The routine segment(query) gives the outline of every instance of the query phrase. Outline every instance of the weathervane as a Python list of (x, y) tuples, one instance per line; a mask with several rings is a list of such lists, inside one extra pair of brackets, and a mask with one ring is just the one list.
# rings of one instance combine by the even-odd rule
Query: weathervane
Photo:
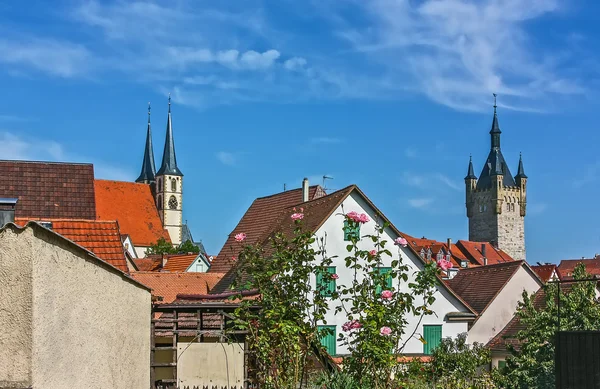
[(494, 113), (496, 113), (497, 106), (496, 97), (497, 99), (497, 94), (495, 93), (493, 93), (494, 99)]

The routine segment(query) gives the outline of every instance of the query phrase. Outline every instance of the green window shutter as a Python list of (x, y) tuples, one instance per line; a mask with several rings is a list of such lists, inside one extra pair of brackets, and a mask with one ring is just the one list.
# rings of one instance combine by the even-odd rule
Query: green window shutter
[[(384, 274), (386, 275), (385, 280), (385, 285), (386, 289), (391, 289), (393, 285), (393, 281), (390, 273), (393, 269), (390, 267), (380, 267), (379, 269), (378, 267), (379, 274)], [(382, 287), (377, 285), (376, 290), (376, 294), (379, 295), (382, 291)]]
[(502, 360), (498, 361), (498, 369), (501, 373), (502, 372), (506, 369), (506, 362), (505, 360)]
[(442, 325), (424, 325), (423, 330), (423, 337), (425, 341), (424, 346), (424, 354), (431, 355), (434, 349), (440, 344), (442, 337)]
[(336, 326), (318, 326), (318, 330), (320, 335), (320, 341), (321, 345), (325, 347), (329, 355), (333, 356), (336, 355)]
[(336, 280), (330, 277), (331, 275), (336, 273), (336, 267), (327, 267), (324, 273), (317, 271), (316, 276), (317, 287), (321, 292), (322, 296), (330, 297), (336, 289)]
[(352, 237), (356, 237), (356, 238), (360, 237), (360, 223), (355, 223), (357, 224), (355, 228), (351, 228), (347, 220), (345, 220), (344, 223), (344, 241), (350, 241)]

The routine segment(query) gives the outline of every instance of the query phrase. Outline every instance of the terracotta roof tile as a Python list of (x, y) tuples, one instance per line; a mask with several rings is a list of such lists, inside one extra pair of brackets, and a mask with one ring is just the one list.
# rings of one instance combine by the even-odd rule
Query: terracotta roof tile
[(531, 266), (532, 270), (537, 274), (544, 283), (548, 282), (551, 278), (555, 270), (556, 272), (557, 270), (557, 266), (553, 264), (549, 265), (545, 265)]
[[(88, 220), (53, 219), (43, 218), (36, 221), (52, 222), (51, 230), (59, 234), (92, 252), (101, 259), (109, 263), (124, 272), (128, 272), (127, 264), (118, 224), (117, 221)], [(17, 218), (15, 223), (22, 226), (26, 225), (28, 221), (37, 219), (25, 218)]]
[(477, 242), (462, 240), (457, 240), (456, 246), (463, 251), (463, 252), (471, 261), (480, 265), (484, 265), (482, 249), (485, 245), (485, 255), (488, 265), (492, 264), (508, 262), (514, 261), (515, 260), (502, 250), (496, 248), (488, 242)]
[(134, 272), (130, 274), (132, 278), (152, 289), (153, 296), (158, 296), (163, 298), (162, 303), (170, 303), (176, 300), (177, 294), (196, 294), (203, 295), (208, 294), (221, 278), (224, 274), (216, 273), (202, 273), (188, 272), (174, 273), (152, 272)]
[(580, 259), (562, 260), (558, 266), (558, 271), (560, 275), (561, 279), (573, 279), (573, 272), (575, 268), (578, 264), (583, 263), (585, 266), (587, 273), (593, 276), (600, 276), (600, 257), (597, 257), (593, 259)]
[(158, 271), (161, 269), (162, 265), (162, 259), (158, 258), (159, 259), (149, 258), (137, 258), (133, 260), (138, 269), (138, 271)]
[[(261, 241), (283, 209), (301, 204), (302, 202), (302, 189), (300, 188), (256, 199), (247, 210), (234, 230), (230, 233), (226, 242), (218, 255), (213, 261), (210, 271), (226, 273), (232, 267), (231, 258), (234, 255), (238, 255), (234, 251), (236, 246), (234, 237), (238, 233), (243, 232), (247, 234), (246, 244), (253, 244)], [(309, 199), (315, 199), (323, 196), (326, 194), (320, 186), (311, 186), (309, 189)]]
[(169, 272), (185, 272), (187, 269), (194, 261), (200, 254), (186, 254), (182, 255), (176, 255), (167, 257), (167, 264), (163, 267), (162, 271)]
[(123, 233), (129, 235), (134, 245), (139, 246), (149, 246), (153, 244), (161, 237), (170, 242), (168, 231), (164, 230), (151, 192), (150, 185), (137, 183), (105, 180), (94, 180), (97, 218), (108, 220), (117, 220)]
[(449, 286), (479, 314), (483, 313), (487, 307), (491, 302), (523, 264), (523, 260), (465, 269), (460, 270), (452, 279), (445, 281)]
[(94, 179), (93, 165), (89, 164), (61, 163), (25, 161), (0, 161), (0, 197), (7, 198), (18, 198), (15, 216), (19, 218), (31, 217), (36, 218), (67, 218), (96, 220), (96, 212), (93, 183)]

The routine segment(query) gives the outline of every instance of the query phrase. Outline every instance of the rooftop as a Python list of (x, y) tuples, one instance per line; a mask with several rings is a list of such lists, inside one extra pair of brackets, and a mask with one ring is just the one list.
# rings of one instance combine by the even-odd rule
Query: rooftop
[(178, 272), (174, 273), (152, 272), (135, 272), (130, 274), (133, 279), (143, 284), (152, 289), (152, 296), (162, 297), (161, 303), (171, 303), (176, 300), (178, 294), (187, 294), (204, 295), (208, 294), (221, 278), (224, 274), (216, 273), (192, 273)]

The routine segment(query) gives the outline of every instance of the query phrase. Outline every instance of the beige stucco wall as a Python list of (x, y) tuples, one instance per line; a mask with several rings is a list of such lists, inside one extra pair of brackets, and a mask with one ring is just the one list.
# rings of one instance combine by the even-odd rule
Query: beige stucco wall
[(11, 388), (26, 388), (31, 386), (32, 327), (32, 262), (25, 259), (31, 255), (31, 247), (22, 247), (17, 243), (18, 236), (11, 230), (1, 230), (0, 235), (0, 369), (0, 388), (6, 387)]
[[(33, 326), (29, 341), (32, 345), (31, 378), (33, 388), (82, 388), (91, 389), (117, 388), (128, 389), (132, 388), (147, 389), (150, 385), (150, 316), (151, 304), (149, 291), (141, 287), (116, 270), (101, 263), (86, 252), (60, 237), (41, 228), (27, 228), (16, 234), (18, 238), (11, 242), (22, 266), (31, 266), (30, 277), (32, 285), (28, 292)], [(7, 229), (4, 234), (15, 234)]]
[(177, 353), (178, 357), (177, 368), (177, 380), (180, 387), (188, 386), (191, 387), (195, 385), (201, 387), (205, 385), (221, 387), (242, 387), (244, 379), (244, 343), (185, 343), (181, 342), (177, 344)]
[(468, 339), (470, 343), (477, 342), (485, 344), (507, 325), (506, 324), (513, 318), (517, 308), (518, 302), (522, 300), (522, 293), (524, 289), (530, 294), (536, 292), (541, 286), (538, 279), (534, 276), (532, 271), (528, 270), (522, 265), (474, 324), (468, 332)]

